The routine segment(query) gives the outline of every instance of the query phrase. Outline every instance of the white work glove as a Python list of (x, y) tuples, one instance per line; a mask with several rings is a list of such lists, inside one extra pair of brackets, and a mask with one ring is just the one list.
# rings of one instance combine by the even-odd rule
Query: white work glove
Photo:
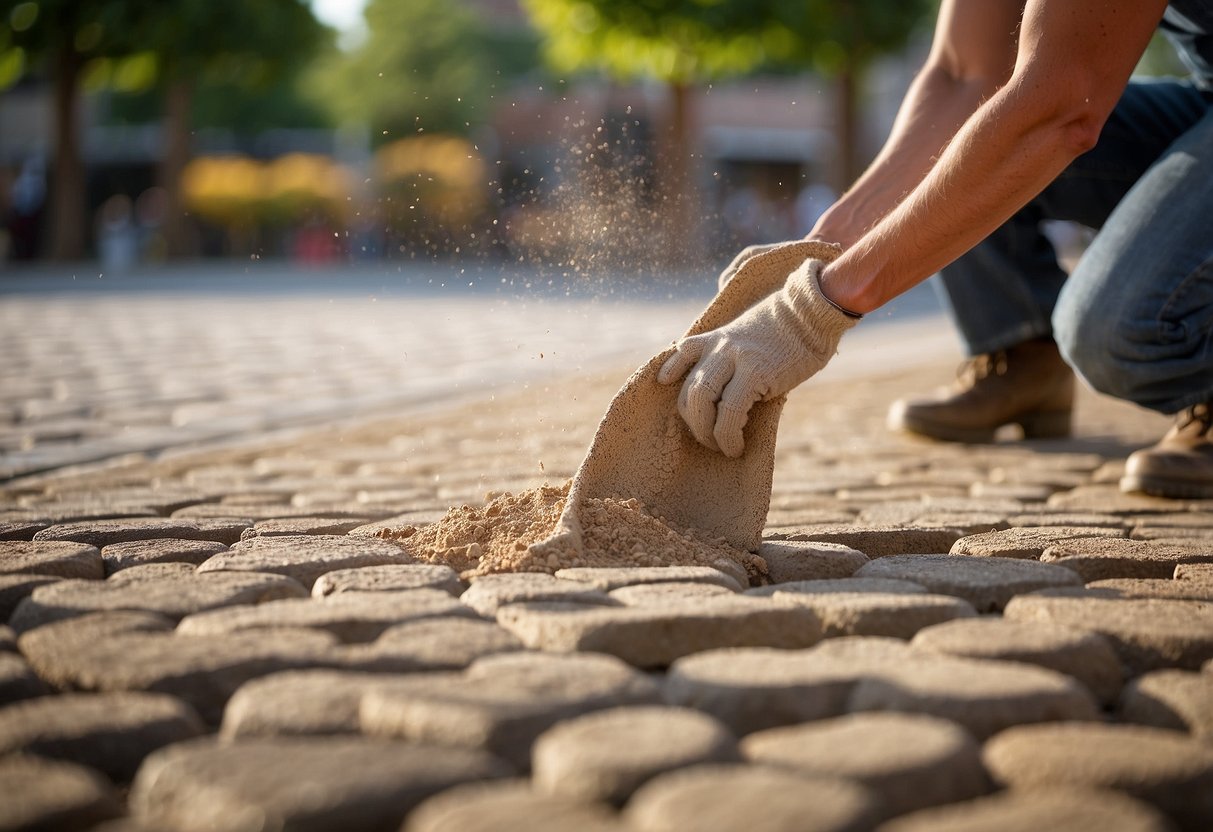
[(788, 243), (774, 243), (772, 244), (760, 244), (748, 246), (740, 252), (718, 277), (718, 291), (723, 290), (746, 262), (755, 256), (781, 247)]
[(743, 430), (753, 403), (773, 399), (785, 394), (821, 370), (833, 356), (843, 333), (855, 325), (861, 316), (844, 311), (825, 297), (818, 282), (825, 262), (811, 258), (790, 274), (783, 287), (719, 329), (682, 339), (657, 374), (658, 383), (669, 384), (687, 376), (678, 400), (678, 409), (697, 441), (732, 458), (740, 457), (744, 450)]

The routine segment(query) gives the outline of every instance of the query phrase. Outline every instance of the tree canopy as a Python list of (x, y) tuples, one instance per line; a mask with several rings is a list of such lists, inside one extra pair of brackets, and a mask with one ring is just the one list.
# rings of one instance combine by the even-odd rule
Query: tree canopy
[(838, 132), (840, 184), (847, 184), (858, 172), (856, 115), (859, 79), (874, 58), (902, 47), (935, 4), (927, 0), (651, 0), (521, 0), (545, 38), (545, 54), (555, 67), (566, 71), (601, 70), (622, 78), (649, 77), (681, 87), (719, 77), (740, 75), (759, 70), (811, 68), (838, 81)]
[(934, 4), (926, 0), (866, 0), (841, 3), (836, 0), (522, 0), (537, 26), (544, 32), (546, 53), (555, 65), (568, 70), (598, 68), (623, 77), (648, 77), (684, 83), (780, 66), (813, 68), (829, 75), (845, 65), (863, 66), (879, 55), (900, 47)]
[(370, 0), (365, 10), (367, 33), (365, 41), (348, 53), (334, 53), (313, 68), (311, 85), (317, 98), (340, 122), (368, 125), (376, 142), (389, 141), (423, 131), (464, 134), (489, 120), (488, 106), (499, 79), (529, 70), (539, 64), (535, 35), (525, 31), (493, 30), (465, 4), (441, 0)]

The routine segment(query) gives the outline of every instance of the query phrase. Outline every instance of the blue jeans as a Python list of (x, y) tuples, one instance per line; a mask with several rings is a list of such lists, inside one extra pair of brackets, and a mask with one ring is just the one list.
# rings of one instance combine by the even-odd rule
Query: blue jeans
[[(981, 244), (940, 272), (946, 297), (970, 354), (993, 352), (1033, 338), (1054, 337), (1066, 360), (1093, 389), (1167, 414), (1213, 399), (1213, 97), (1180, 80), (1131, 82), (1110, 117), (1096, 146), (1073, 162), (1051, 185)], [(1041, 220), (1069, 220), (1100, 230), (1068, 278), (1059, 265), (1052, 245), (1040, 229)]]

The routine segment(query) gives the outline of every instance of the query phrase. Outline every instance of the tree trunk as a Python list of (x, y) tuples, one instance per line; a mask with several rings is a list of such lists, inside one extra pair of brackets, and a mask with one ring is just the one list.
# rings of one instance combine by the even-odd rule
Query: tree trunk
[(163, 142), (161, 162), (159, 168), (159, 183), (165, 195), (165, 212), (163, 230), (166, 254), (170, 257), (180, 257), (192, 254), (185, 212), (182, 188), (182, 175), (190, 156), (191, 113), (194, 89), (192, 82), (184, 79), (178, 79), (169, 82), (165, 95), (165, 113), (163, 123)]
[(662, 168), (660, 175), (660, 210), (669, 220), (664, 224), (667, 231), (666, 239), (662, 241), (669, 260), (678, 263), (685, 263), (703, 249), (698, 240), (700, 199), (690, 146), (691, 108), (690, 104), (691, 90), (686, 83), (672, 83), (670, 87), (671, 105), (661, 150)]
[(55, 57), (55, 72), (53, 94), (54, 131), (55, 143), (49, 211), (50, 230), (48, 252), (51, 258), (58, 261), (78, 260), (84, 255), (86, 200), (86, 187), (84, 167), (80, 154), (78, 112), (78, 96), (81, 60), (68, 39), (59, 49)]
[(843, 193), (851, 186), (863, 171), (862, 158), (859, 145), (861, 140), (860, 132), (858, 99), (860, 83), (858, 69), (848, 62), (840, 70), (835, 84), (836, 110), (836, 132), (838, 151), (835, 172), (838, 181), (833, 184), (837, 193)]

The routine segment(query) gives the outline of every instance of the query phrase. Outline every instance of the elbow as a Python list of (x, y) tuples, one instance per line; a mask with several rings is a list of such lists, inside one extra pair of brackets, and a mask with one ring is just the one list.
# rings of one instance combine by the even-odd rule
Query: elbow
[(1093, 148), (1097, 142), (1115, 101), (1107, 101), (1107, 92), (1096, 85), (1072, 77), (1068, 83), (1059, 84), (1032, 77), (1023, 77), (1008, 87), (1009, 94), (1019, 102), (1026, 117), (1026, 127), (1044, 128), (1057, 149), (1075, 158)]
[(1063, 116), (1058, 127), (1059, 142), (1074, 158), (1094, 148), (1098, 141), (1108, 114), (1086, 107), (1079, 107)]

